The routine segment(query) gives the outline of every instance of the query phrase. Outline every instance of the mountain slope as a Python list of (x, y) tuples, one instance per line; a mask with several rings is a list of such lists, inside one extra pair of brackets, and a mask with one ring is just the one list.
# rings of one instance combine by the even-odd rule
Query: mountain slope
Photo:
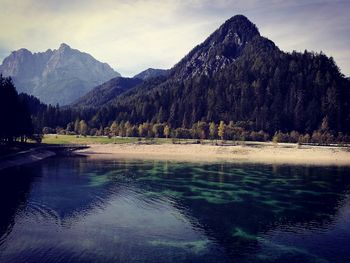
[(169, 70), (159, 69), (158, 69), (149, 68), (135, 75), (133, 78), (138, 78), (144, 80), (161, 76), (167, 76), (169, 74)]
[(243, 16), (235, 16), (227, 21), (201, 44), (196, 47), (170, 70), (169, 76), (155, 83), (142, 84), (132, 90), (117, 97), (112, 104), (97, 113), (100, 123), (95, 125), (108, 125), (112, 120), (123, 121), (129, 120), (133, 123), (152, 122), (167, 122), (173, 127), (190, 127), (198, 121), (233, 121), (238, 125), (251, 130), (263, 130), (272, 134), (278, 130), (306, 132), (311, 133), (321, 127), (335, 131), (350, 132), (350, 109), (348, 99), (350, 95), (349, 83), (340, 73), (334, 61), (323, 54), (308, 53), (285, 53), (277, 48), (272, 41), (260, 36), (256, 26)]
[(170, 76), (179, 80), (187, 79), (204, 75), (207, 76), (211, 76), (224, 68), (236, 60), (249, 42), (255, 37), (260, 36), (259, 32), (256, 26), (252, 23), (243, 15), (237, 15), (228, 20), (213, 33), (202, 43), (196, 47), (178, 63), (171, 69)]
[(44, 102), (54, 104), (58, 103), (62, 105), (68, 104), (89, 91), (94, 87), (112, 78), (120, 75), (111, 68), (108, 64), (99, 62), (90, 55), (71, 48), (65, 44), (61, 44), (58, 50), (47, 50), (46, 52), (32, 53), (26, 49), (22, 49), (13, 52), (5, 59), (0, 67), (0, 72), (5, 76), (11, 76), (18, 91), (27, 93), (35, 96)]
[(116, 77), (96, 87), (73, 103), (72, 106), (77, 107), (99, 107), (103, 106), (110, 101), (114, 99), (119, 95), (124, 92), (136, 86), (137, 85), (142, 83), (142, 79), (134, 78), (130, 78)]

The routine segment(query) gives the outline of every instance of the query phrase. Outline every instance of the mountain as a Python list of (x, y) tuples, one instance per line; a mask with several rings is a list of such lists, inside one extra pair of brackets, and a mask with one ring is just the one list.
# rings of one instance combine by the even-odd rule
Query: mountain
[(136, 78), (132, 78), (116, 77), (96, 87), (73, 103), (72, 106), (77, 107), (100, 107), (104, 105), (115, 98), (122, 93), (136, 86), (137, 85), (142, 83), (142, 79)]
[(159, 69), (158, 69), (149, 68), (145, 70), (134, 76), (133, 78), (137, 78), (140, 79), (145, 80), (156, 77), (163, 76), (167, 76), (169, 74), (169, 70)]
[(312, 52), (296, 53), (298, 52), (286, 53), (282, 51), (271, 41), (261, 36), (256, 26), (243, 16), (239, 15), (228, 20), (201, 44), (197, 46), (186, 56), (171, 69), (168, 76), (152, 83), (146, 83), (139, 85), (135, 88), (122, 94), (107, 106), (96, 113), (99, 123), (91, 123), (97, 127), (109, 125), (111, 121), (115, 120), (119, 122), (128, 120), (132, 123), (153, 122), (166, 122), (173, 127), (190, 127), (199, 121), (234, 122), (238, 126), (251, 130), (262, 130), (272, 134), (278, 131), (296, 131), (304, 133), (310, 133), (321, 128), (327, 129), (338, 132), (350, 132), (350, 108), (348, 99), (350, 95), (349, 83), (341, 73), (333, 60), (322, 53), (318, 54)]
[[(73, 107), (45, 119), (50, 120), (48, 127), (65, 126), (69, 123), (84, 119), (90, 128), (108, 127), (114, 121), (120, 124), (136, 125), (144, 123), (167, 123), (173, 132), (178, 128), (193, 128), (182, 137), (198, 136), (192, 135), (191, 131), (198, 131), (199, 125), (204, 133), (208, 133), (210, 122), (229, 124), (230, 134), (228, 138), (246, 139), (247, 133), (263, 131), (260, 135), (268, 133), (270, 137), (280, 131), (285, 133), (294, 131), (314, 137), (326, 134), (328, 143), (336, 137), (341, 138), (343, 134), (350, 134), (350, 83), (340, 72), (334, 60), (322, 53), (306, 52), (297, 52), (287, 53), (282, 51), (270, 40), (261, 36), (256, 26), (245, 17), (240, 15), (229, 19), (203, 42), (192, 50), (171, 69), (167, 75), (147, 79), (141, 83), (117, 93), (112, 92), (115, 84), (109, 86), (105, 96), (97, 91), (87, 103), (81, 102), (86, 107)], [(97, 97), (99, 107), (87, 107), (96, 105), (93, 97)], [(54, 118), (59, 118), (55, 123)]]
[(236, 60), (243, 52), (247, 44), (255, 38), (260, 36), (259, 32), (256, 26), (252, 23), (243, 15), (237, 15), (228, 20), (217, 30), (208, 37), (204, 42), (197, 46), (177, 64), (171, 69), (170, 74), (171, 77), (178, 80), (182, 80), (189, 79), (194, 77), (207, 76), (209, 77), (225, 68)]
[(35, 96), (45, 103), (65, 105), (70, 103), (89, 91), (94, 87), (108, 80), (121, 75), (114, 71), (108, 64), (99, 62), (90, 55), (71, 48), (63, 42), (58, 49), (54, 50), (49, 49), (45, 52), (33, 53), (24, 48), (13, 52), (5, 58), (0, 68), (0, 73), (6, 76), (11, 76), (18, 91), (27, 93)]

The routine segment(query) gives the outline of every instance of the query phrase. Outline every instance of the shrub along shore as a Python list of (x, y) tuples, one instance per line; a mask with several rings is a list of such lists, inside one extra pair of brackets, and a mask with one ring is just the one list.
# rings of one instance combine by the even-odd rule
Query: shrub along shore
[(60, 127), (54, 129), (47, 127), (43, 128), (43, 134), (48, 134), (69, 135), (106, 137), (110, 139), (113, 137), (142, 138), (163, 138), (182, 139), (205, 140), (238, 141), (250, 141), (267, 142), (272, 141), (276, 143), (302, 143), (325, 144), (346, 144), (350, 143), (350, 136), (340, 132), (336, 133), (329, 130), (328, 122), (325, 118), (320, 128), (310, 134), (308, 133), (302, 134), (296, 131), (287, 132), (277, 131), (273, 136), (264, 131), (254, 131), (249, 127), (249, 123), (237, 122), (224, 123), (223, 120), (219, 123), (196, 122), (191, 128), (173, 128), (166, 123), (150, 123), (148, 122), (137, 125), (126, 122), (118, 123), (114, 121), (109, 127), (89, 128), (88, 124), (83, 120), (78, 120), (74, 123), (67, 124), (66, 130)]

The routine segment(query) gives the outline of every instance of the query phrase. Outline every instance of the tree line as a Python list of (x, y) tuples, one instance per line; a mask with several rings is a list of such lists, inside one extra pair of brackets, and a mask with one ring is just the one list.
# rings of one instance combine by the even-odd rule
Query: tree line
[(118, 123), (114, 120), (109, 126), (97, 128), (90, 127), (86, 121), (77, 119), (75, 122), (69, 122), (66, 128), (58, 127), (54, 129), (49, 127), (43, 127), (43, 134), (79, 135), (86, 136), (107, 136), (111, 138), (115, 136), (124, 137), (159, 138), (194, 139), (201, 140), (243, 141), (257, 141), (264, 142), (269, 141), (278, 142), (301, 143), (314, 143), (319, 144), (342, 143), (350, 143), (350, 136), (342, 133), (335, 134), (330, 131), (326, 118), (319, 129), (311, 134), (302, 134), (296, 131), (284, 133), (278, 130), (273, 136), (263, 131), (250, 131), (243, 128), (240, 123), (235, 123), (231, 120), (228, 124), (221, 120), (219, 123), (212, 122), (208, 123), (203, 121), (195, 123), (191, 128), (181, 128), (183, 127), (172, 128), (168, 123), (151, 123), (147, 122), (140, 124), (133, 124), (128, 121)]

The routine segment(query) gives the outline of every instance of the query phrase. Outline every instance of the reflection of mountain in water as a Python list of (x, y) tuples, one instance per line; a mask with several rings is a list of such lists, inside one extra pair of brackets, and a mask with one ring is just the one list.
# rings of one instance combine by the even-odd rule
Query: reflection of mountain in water
[(57, 159), (53, 158), (36, 165), (32, 165), (8, 169), (0, 172), (0, 176), (2, 181), (0, 185), (0, 203), (1, 207), (0, 228), (0, 239), (5, 233), (9, 233), (14, 222), (16, 214), (20, 214), (20, 211), (40, 217), (55, 219), (56, 223), (60, 224), (72, 217), (79, 217), (83, 216), (96, 207), (102, 208), (112, 194), (117, 196), (119, 189), (119, 185), (112, 181), (108, 172), (103, 169), (103, 164), (100, 165), (93, 163), (93, 170), (87, 161), (83, 158), (75, 158)]
[(230, 256), (235, 257), (248, 256), (259, 248), (260, 236), (269, 231), (278, 228), (286, 229), (299, 226), (303, 229), (325, 229), (331, 225), (338, 209), (346, 197), (346, 193), (350, 185), (350, 179), (346, 168), (339, 168), (284, 166), (264, 166), (229, 164), (205, 165), (178, 165), (162, 163), (155, 163), (134, 171), (140, 188), (155, 193), (159, 196), (168, 196), (176, 201), (176, 207), (195, 220), (206, 233), (223, 247)]
[(0, 185), (0, 206), (1, 210), (0, 223), (0, 245), (5, 236), (11, 232), (15, 219), (15, 215), (25, 207), (30, 189), (31, 189), (31, 185), (35, 175), (29, 171), (23, 169), (23, 167), (17, 167), (17, 168), (2, 170), (0, 173), (1, 182)]
[(35, 210), (41, 211), (49, 216), (54, 216), (60, 221), (66, 221), (74, 217), (81, 217), (88, 214), (95, 208), (103, 208), (111, 196), (118, 195), (121, 186), (112, 180), (113, 171), (106, 169), (103, 163), (92, 163), (84, 158), (74, 158), (54, 158), (47, 161), (41, 165), (39, 170), (42, 180), (37, 182), (31, 193), (31, 201), (32, 209), (36, 212)]
[[(107, 217), (94, 217), (106, 220), (107, 224), (101, 231), (120, 234), (128, 228), (137, 226), (138, 231), (147, 226), (138, 225), (138, 220), (130, 221), (133, 216), (143, 218), (138, 212), (152, 213), (153, 209), (159, 209), (166, 204), (167, 210), (178, 215), (182, 214), (185, 221), (191, 223), (193, 229), (197, 229), (224, 250), (224, 254), (233, 260), (246, 260), (255, 255), (265, 243), (264, 235), (277, 229), (293, 230), (293, 228), (308, 229), (328, 229), (336, 220), (339, 209), (346, 202), (346, 193), (350, 185), (349, 168), (323, 167), (313, 167), (225, 164), (193, 164), (168, 162), (116, 161), (90, 161), (84, 158), (53, 158), (39, 164), (15, 169), (7, 170), (9, 174), (0, 173), (2, 180), (0, 187), (2, 213), (0, 219), (0, 236), (4, 236), (15, 220), (15, 215), (27, 215), (30, 220), (40, 217), (39, 222), (51, 221), (60, 229), (76, 225), (72, 228), (80, 231), (85, 224), (75, 224), (80, 221), (88, 225), (86, 219), (100, 213)], [(173, 240), (151, 240), (153, 245), (165, 246), (192, 246), (192, 241), (178, 244)], [(132, 232), (123, 232), (129, 239), (140, 238), (141, 243), (148, 240), (143, 234), (158, 232), (153, 230), (141, 232), (142, 236), (136, 236), (134, 228)], [(60, 238), (54, 235), (56, 228), (49, 228), (51, 237)], [(107, 226), (119, 226), (118, 230), (110, 230)], [(198, 247), (205, 246), (206, 241), (201, 240)], [(158, 226), (155, 221), (148, 226)], [(295, 251), (298, 256), (305, 252)], [(158, 220), (148, 215), (147, 219)], [(122, 212), (131, 214), (123, 217)], [(288, 247), (277, 248), (286, 251)], [(314, 255), (300, 255), (308, 258)], [(25, 219), (22, 225), (26, 226)]]

